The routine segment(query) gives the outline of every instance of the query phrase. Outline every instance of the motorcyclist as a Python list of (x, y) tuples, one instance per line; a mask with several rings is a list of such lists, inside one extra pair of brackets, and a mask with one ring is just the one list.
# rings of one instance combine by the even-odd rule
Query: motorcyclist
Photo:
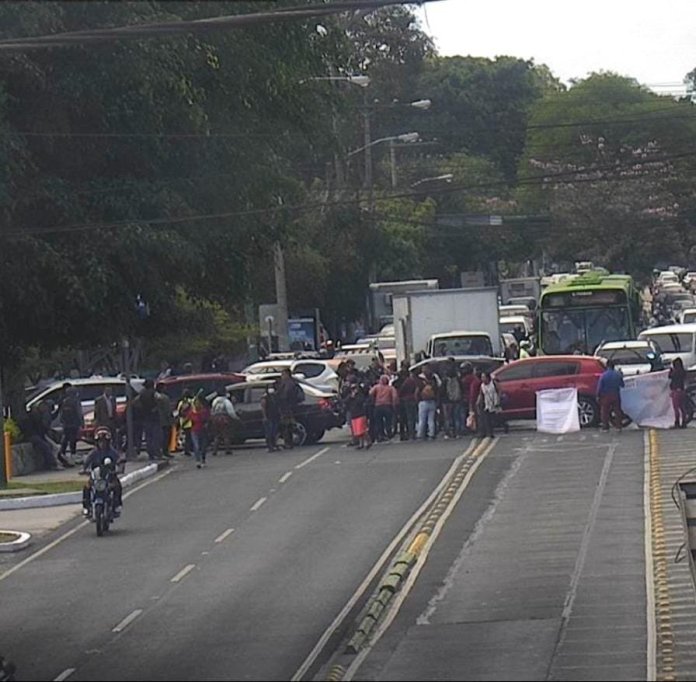
[[(112, 445), (111, 440), (111, 431), (105, 427), (98, 427), (95, 432), (96, 447), (89, 453), (84, 462), (81, 474), (88, 474), (97, 467), (105, 466), (105, 460), (111, 459), (112, 472), (110, 484), (114, 492), (114, 515), (119, 516), (122, 509), (122, 487), (114, 468), (119, 459), (119, 455)], [(90, 476), (83, 490), (83, 515), (91, 517), (91, 492), (92, 480)]]

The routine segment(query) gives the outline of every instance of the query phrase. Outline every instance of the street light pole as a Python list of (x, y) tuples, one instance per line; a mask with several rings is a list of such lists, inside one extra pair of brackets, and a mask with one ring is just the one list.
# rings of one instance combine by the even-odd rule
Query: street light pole
[(283, 249), (280, 241), (276, 241), (273, 248), (274, 252), (274, 264), (276, 295), (277, 314), (276, 325), (276, 332), (278, 337), (279, 351), (284, 352), (289, 351), (288, 318), (288, 304), (286, 278), (285, 266)]

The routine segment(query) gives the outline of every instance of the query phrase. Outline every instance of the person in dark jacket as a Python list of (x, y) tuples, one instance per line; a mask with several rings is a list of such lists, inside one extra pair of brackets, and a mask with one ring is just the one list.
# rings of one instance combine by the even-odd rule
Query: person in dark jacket
[(624, 382), (623, 375), (615, 369), (615, 364), (613, 360), (608, 360), (606, 368), (599, 380), (597, 388), (597, 393), (600, 409), (602, 430), (609, 431), (609, 417), (613, 416), (615, 428), (621, 430), (623, 415), (621, 407), (620, 389), (624, 387)]
[(112, 435), (112, 442), (115, 442), (116, 432), (116, 420), (117, 416), (116, 409), (116, 400), (113, 398), (111, 386), (106, 385), (101, 396), (95, 400), (94, 419), (96, 428), (102, 426), (109, 429)]
[(58, 416), (63, 429), (63, 434), (58, 459), (64, 467), (70, 467), (74, 466), (66, 457), (67, 448), (70, 447), (71, 456), (75, 459), (80, 430), (84, 425), (84, 421), (81, 402), (76, 388), (69, 385), (58, 409)]
[(675, 428), (686, 428), (687, 423), (686, 400), (686, 392), (685, 388), (686, 380), (686, 371), (681, 358), (677, 357), (673, 362), (669, 372), (669, 376), (671, 396), (675, 417)]
[(155, 386), (155, 397), (159, 416), (159, 420), (161, 431), (161, 454), (166, 459), (170, 459), (174, 457), (170, 452), (170, 444), (172, 437), (172, 431), (175, 422), (172, 410), (170, 398), (165, 391), (165, 385), (160, 383)]
[(277, 389), (278, 405), (280, 417), (280, 431), (283, 438), (285, 449), (292, 449), (294, 445), (293, 437), (295, 425), (295, 418), (298, 405), (304, 400), (304, 393), (298, 382), (293, 378), (289, 369), (286, 368), (281, 371), (281, 376), (277, 383)]
[(157, 402), (157, 398), (154, 383), (151, 379), (147, 379), (144, 383), (144, 388), (134, 401), (134, 419), (136, 415), (141, 420), (145, 436), (148, 455), (150, 461), (156, 461), (161, 459), (161, 447), (162, 432), (160, 420), (160, 411)]
[(40, 401), (33, 405), (29, 413), (27, 423), (27, 429), (30, 442), (34, 448), (41, 456), (43, 460), (45, 468), (52, 471), (58, 469), (58, 464), (53, 453), (53, 446), (47, 437), (50, 430), (52, 421), (51, 416), (51, 412), (48, 405), (45, 401)]
[(261, 405), (264, 422), (264, 431), (268, 452), (274, 452), (278, 450), (277, 441), (280, 422), (280, 414), (277, 395), (275, 386), (267, 386), (267, 388), (261, 400)]

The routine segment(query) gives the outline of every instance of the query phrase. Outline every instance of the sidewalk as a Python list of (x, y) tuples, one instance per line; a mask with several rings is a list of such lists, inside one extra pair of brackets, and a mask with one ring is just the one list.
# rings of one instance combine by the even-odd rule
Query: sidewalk
[[(73, 501), (67, 504), (63, 502), (49, 506), (12, 509), (0, 509), (0, 529), (30, 532), (35, 538), (43, 536), (81, 514), (81, 505), (79, 501)], [(72, 468), (53, 471), (42, 471), (11, 479), (11, 483), (23, 485), (19, 491), (11, 489), (0, 491), (0, 505), (10, 502), (11, 496), (15, 499), (18, 492), (32, 495), (32, 491), (36, 491), (35, 485), (51, 483), (74, 483), (81, 486), (86, 482), (87, 476), (80, 475), (81, 465)], [(152, 464), (144, 454), (136, 460), (126, 462), (125, 474), (118, 474), (122, 480), (126, 476), (140, 480), (140, 476), (132, 477), (135, 472), (142, 472), (144, 477), (144, 470)], [(147, 474), (153, 475), (182, 457), (177, 457), (171, 460), (158, 462), (158, 469)], [(82, 493), (64, 493), (66, 499), (70, 496), (78, 498)], [(35, 498), (48, 497), (45, 495), (38, 495), (34, 494)]]

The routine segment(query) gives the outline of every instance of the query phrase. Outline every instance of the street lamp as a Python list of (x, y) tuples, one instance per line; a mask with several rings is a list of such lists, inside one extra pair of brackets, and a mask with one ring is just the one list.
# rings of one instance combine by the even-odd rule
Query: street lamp
[(411, 188), (414, 188), (422, 184), (432, 182), (441, 181), (451, 183), (453, 179), (453, 174), (450, 173), (432, 177), (424, 178), (410, 185)]
[(349, 152), (346, 157), (351, 157), (373, 146), (386, 141), (391, 142), (398, 141), (408, 143), (416, 142), (420, 140), (420, 135), (416, 132), (411, 132), (398, 135), (380, 138)]

